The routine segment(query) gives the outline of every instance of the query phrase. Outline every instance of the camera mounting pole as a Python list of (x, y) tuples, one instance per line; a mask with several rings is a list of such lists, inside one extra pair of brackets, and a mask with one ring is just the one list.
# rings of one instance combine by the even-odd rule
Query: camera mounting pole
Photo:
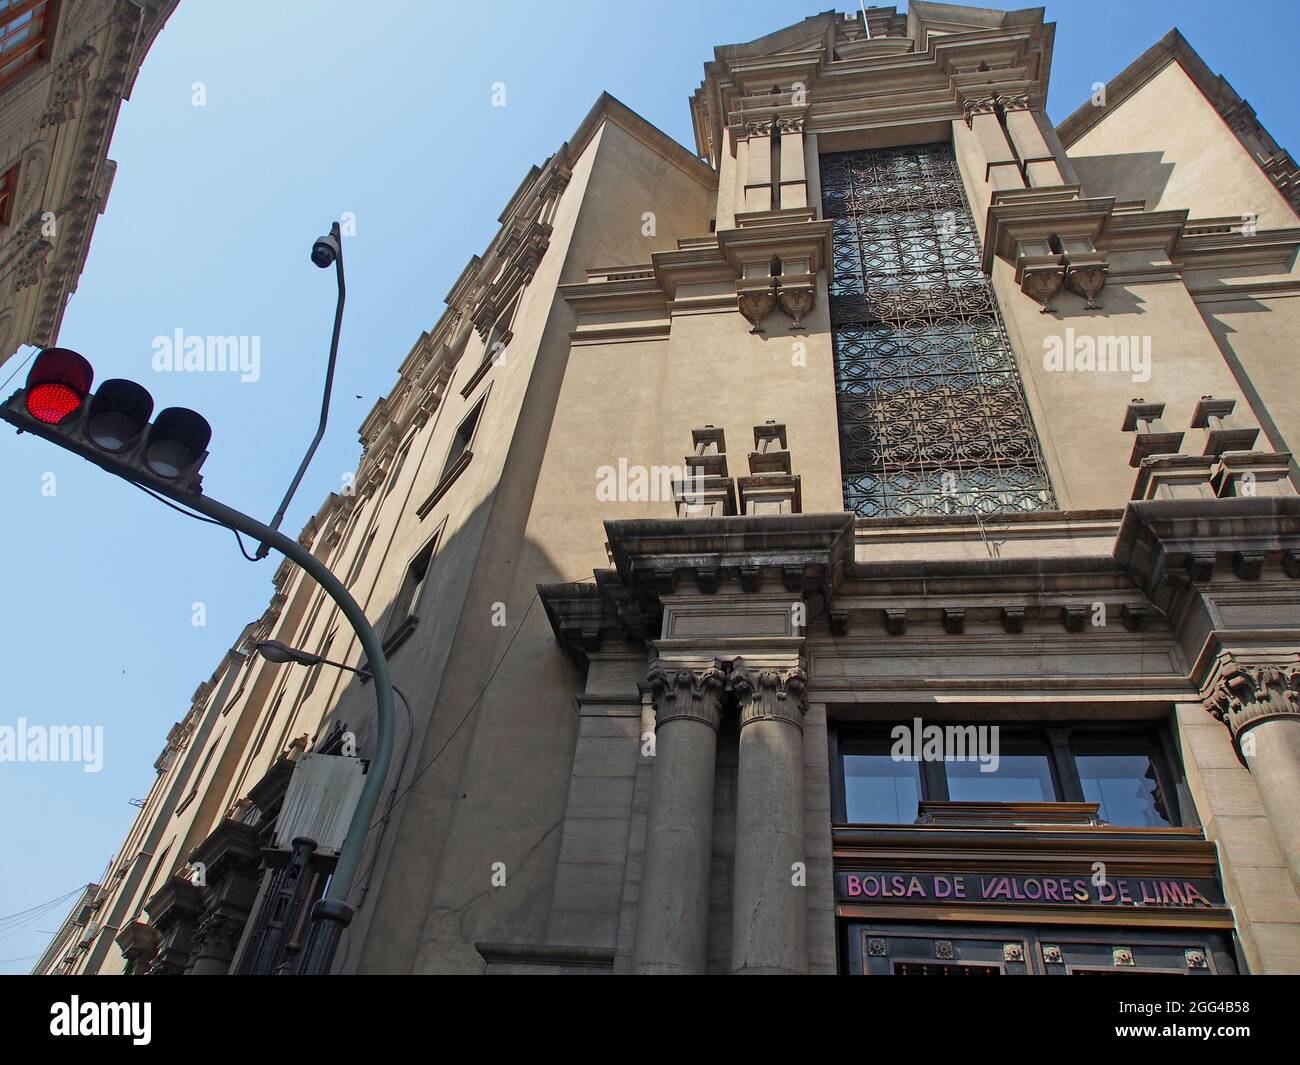
[[(318, 429), (278, 509), (269, 525), (271, 531), (277, 531), (314, 455), (326, 429), (345, 300), (345, 283), (340, 224), (335, 220), (329, 234), (319, 238), (312, 247), (311, 260), (323, 270), (332, 264), (336, 267), (338, 295)], [(266, 557), (273, 545), (264, 539), (258, 546), (255, 556), (258, 560)]]

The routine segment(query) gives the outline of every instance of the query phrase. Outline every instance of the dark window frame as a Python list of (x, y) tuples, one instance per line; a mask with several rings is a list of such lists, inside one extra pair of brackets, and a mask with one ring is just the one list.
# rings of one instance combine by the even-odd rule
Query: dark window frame
[(0, 225), (9, 225), (12, 220), (15, 202), (17, 197), (18, 187), (19, 162), (15, 162), (0, 174)]
[[(386, 654), (392, 651), (409, 636), (419, 621), (418, 607), (421, 599), (428, 590), (445, 524), (445, 519), (407, 563), (399, 589), (393, 600), (391, 610), (383, 631), (382, 644)], [(416, 568), (422, 564), (424, 569), (419, 578), (415, 577)]]
[[(1046, 748), (1057, 802), (1086, 802), (1076, 760), (1083, 752), (1071, 747), (1110, 742), (1129, 742), (1148, 756), (1155, 768), (1155, 777), (1171, 827), (1199, 827), (1199, 823), (1188, 792), (1180, 758), (1166, 724), (1157, 720), (1113, 722), (1069, 721), (1009, 722), (987, 720), (926, 720), (925, 725), (997, 725), (1004, 755), (1006, 742), (1041, 741)], [(832, 812), (836, 824), (857, 823), (848, 821), (844, 763), (845, 755), (880, 753), (863, 748), (890, 744), (890, 730), (899, 725), (910, 725), (911, 718), (883, 722), (861, 723), (833, 723), (828, 735), (831, 771)], [(921, 801), (948, 801), (949, 792), (944, 762), (920, 761), (917, 765)]]
[[(13, 32), (17, 20), (31, 12), (30, 23), (39, 27), (36, 33), (27, 37), (8, 55), (0, 54), (0, 92), (20, 81), (27, 74), (49, 60), (52, 53), (52, 43), (57, 22), (58, 0), (18, 0), (10, 8), (0, 12), (0, 47), (7, 35)], [(6, 72), (4, 68), (17, 64)]]

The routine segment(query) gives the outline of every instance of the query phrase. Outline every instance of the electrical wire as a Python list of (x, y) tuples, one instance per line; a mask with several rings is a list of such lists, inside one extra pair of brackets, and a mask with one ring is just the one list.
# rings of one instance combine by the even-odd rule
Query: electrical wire
[[(501, 656), (480, 691), (444, 743), (428, 762), (418, 768), (411, 781), (390, 805), (389, 816), (397, 803), (406, 796), (422, 776), (437, 760), (456, 737), (486, 693), (501, 666), (507, 658), (514, 643), (521, 631), (533, 606), (540, 597), (535, 592)], [(594, 575), (571, 583), (578, 583), (595, 579)]]
[(230, 529), (235, 536), (241, 552), (248, 561), (253, 562), (261, 561), (256, 556), (249, 554), (238, 530), (218, 520), (202, 515), (176, 504), (145, 486), (134, 481), (129, 481), (134, 485), (158, 501), (174, 510), (200, 521)]
[(71, 891), (57, 898), (22, 911), (0, 917), (0, 926), (5, 922), (24, 917), (38, 910), (47, 909), (52, 906), (65, 901), (86, 890), (86, 885), (81, 885)]
[(16, 366), (14, 370), (0, 387), (0, 391), (7, 387), (9, 383), (32, 359), (41, 349), (35, 347), (17, 368)]

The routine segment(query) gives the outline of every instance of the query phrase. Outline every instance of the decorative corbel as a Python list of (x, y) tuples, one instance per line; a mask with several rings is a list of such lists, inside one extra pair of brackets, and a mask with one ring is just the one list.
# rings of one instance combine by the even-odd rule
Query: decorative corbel
[(773, 279), (754, 279), (749, 282), (743, 279), (737, 282), (738, 310), (751, 325), (750, 334), (761, 334), (766, 332), (761, 323), (772, 314), (776, 306), (776, 292)]
[(1254, 446), (1260, 430), (1241, 425), (1233, 414), (1236, 401), (1230, 397), (1219, 399), (1208, 395), (1202, 397), (1195, 407), (1190, 424), (1191, 428), (1207, 429), (1207, 440), (1204, 455), (1222, 456), (1226, 451), (1250, 451)]
[(1122, 431), (1135, 433), (1134, 445), (1129, 460), (1130, 467), (1138, 468), (1143, 460), (1152, 456), (1178, 454), (1183, 443), (1184, 433), (1169, 431), (1162, 421), (1165, 403), (1149, 403), (1141, 398), (1136, 398), (1127, 406)]
[(1071, 290), (1085, 299), (1085, 309), (1100, 309), (1100, 304), (1096, 302), (1096, 297), (1104, 286), (1108, 272), (1109, 265), (1104, 256), (1095, 252), (1077, 254), (1068, 252), (1065, 257), (1066, 262), (1065, 285)]

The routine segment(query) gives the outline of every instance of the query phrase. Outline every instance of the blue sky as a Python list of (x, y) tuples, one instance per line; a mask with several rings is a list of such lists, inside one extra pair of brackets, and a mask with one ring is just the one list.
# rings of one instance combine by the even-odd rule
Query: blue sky
[[(349, 293), (330, 429), (284, 525), (295, 533), (357, 462), (356, 429), (422, 330), (436, 322), (444, 296), (468, 259), (491, 240), (498, 215), (531, 164), (540, 163), (568, 137), (604, 89), (693, 150), (687, 102), (715, 45), (753, 39), (829, 6), (760, 0), (732, 3), (673, 0), (651, 4), (496, 2), (484, 5), (384, 1), (367, 5), (361, 20), (353, 2), (184, 0), (151, 52), (120, 117), (110, 155), (120, 166), (59, 340), (90, 358), (98, 376), (139, 379), (165, 405), (192, 406), (214, 426), (205, 491), (265, 520), (273, 512), (315, 428), (334, 301), (333, 276), (307, 261), (312, 240), (345, 211), (357, 219), (347, 250)], [(134, 818), (129, 800), (146, 795), (166, 733), (244, 626), (264, 610), (277, 557), (252, 566), (239, 555), (231, 534), (177, 515), (125, 484), (39, 440), (0, 433), (0, 477), (7, 503), (0, 533), (8, 600), (0, 632), (4, 685), (0, 723), (103, 724), (104, 768), (0, 763), (0, 919), (63, 895), (101, 875)], [(1048, 112), (1058, 122), (1176, 23), (1207, 62), (1243, 95), (1281, 145), (1300, 152), (1291, 83), (1300, 12), (1295, 0), (1240, 0), (1226, 13), (1219, 0), (1070, 0), (1045, 5), (1058, 30)], [(155, 336), (194, 334), (260, 337), (261, 373), (256, 382), (212, 373), (157, 373), (150, 367)], [(63, 905), (24, 929), (0, 920), (0, 972), (26, 972), (67, 910)], [(495, 82), (506, 86), (506, 107), (491, 106)], [(193, 626), (194, 603), (205, 604), (206, 625)], [(54, 473), (55, 495), (41, 494), (46, 473)], [(195, 82), (204, 84), (205, 106), (194, 106)], [(0, 368), (2, 382), (27, 352)]]

